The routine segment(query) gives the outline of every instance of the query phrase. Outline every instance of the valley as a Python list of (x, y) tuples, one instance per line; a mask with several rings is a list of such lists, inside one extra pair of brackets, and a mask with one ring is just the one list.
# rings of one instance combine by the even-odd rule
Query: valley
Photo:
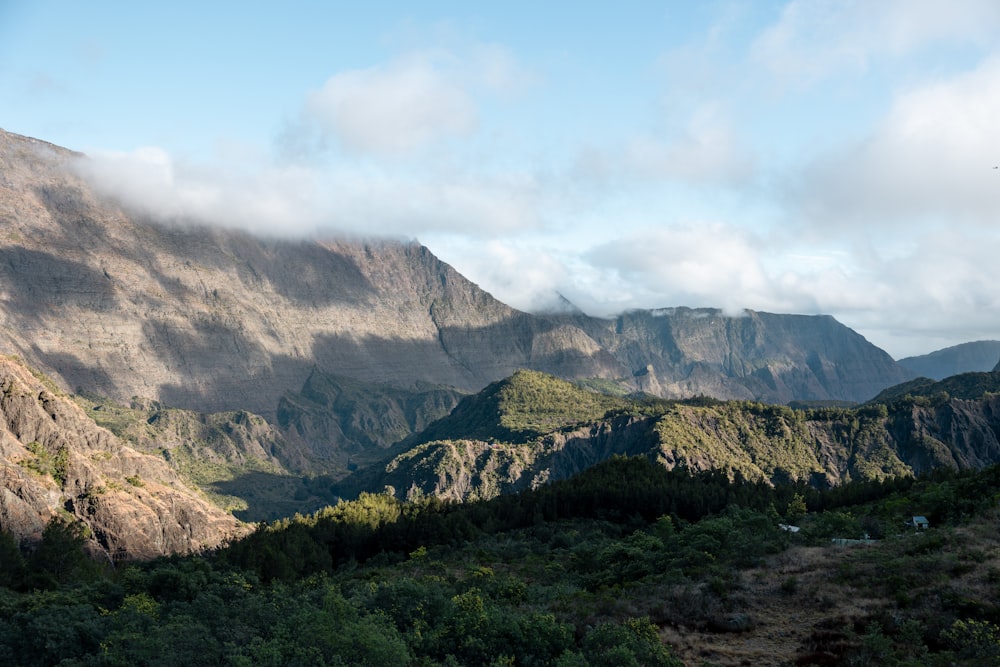
[[(0, 631), (0, 662), (15, 664), (154, 664), (165, 649), (187, 664), (641, 665), (982, 664), (1000, 654), (995, 523), (1000, 486), (1000, 361), (990, 364), (994, 340), (900, 362), (830, 316), (673, 307), (592, 318), (576, 309), (534, 315), (502, 304), (413, 240), (265, 237), (185, 220), (157, 221), (97, 194), (80, 174), (80, 153), (0, 130), (0, 608), (11, 623)], [(834, 550), (830, 539), (857, 540), (867, 533), (879, 543)], [(926, 536), (903, 526), (916, 513), (931, 518)]]

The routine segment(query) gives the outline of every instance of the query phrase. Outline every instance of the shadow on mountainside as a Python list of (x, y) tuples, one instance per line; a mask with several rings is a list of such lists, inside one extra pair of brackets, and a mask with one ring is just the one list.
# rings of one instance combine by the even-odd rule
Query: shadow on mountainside
[[(205, 486), (209, 492), (220, 495), (231, 505), (246, 505), (241, 509), (232, 510), (232, 515), (245, 522), (266, 522), (293, 516), (297, 513), (305, 515), (310, 514), (326, 506), (335, 504), (338, 499), (331, 490), (333, 480), (327, 476), (311, 477), (288, 476), (262, 472), (251, 472), (229, 480), (221, 480)], [(232, 501), (238, 498), (242, 503)]]
[(39, 318), (47, 314), (55, 314), (60, 307), (73, 306), (84, 310), (105, 311), (117, 306), (117, 297), (114, 284), (108, 275), (82, 263), (64, 258), (55, 254), (14, 246), (0, 249), (0, 280), (6, 289), (7, 297), (12, 303), (7, 309), (22, 318), (42, 323)]

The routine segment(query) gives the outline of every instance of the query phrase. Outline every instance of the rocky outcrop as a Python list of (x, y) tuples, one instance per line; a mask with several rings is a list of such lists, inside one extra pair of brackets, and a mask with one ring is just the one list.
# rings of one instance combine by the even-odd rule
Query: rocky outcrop
[(918, 474), (942, 465), (957, 469), (978, 469), (1000, 462), (1000, 394), (991, 394), (975, 400), (951, 398), (936, 404), (914, 403), (910, 411), (911, 419), (894, 423), (893, 438), (902, 457)]
[(831, 318), (752, 314), (729, 318), (718, 311), (677, 309), (632, 313), (610, 320), (576, 314), (536, 316), (514, 310), (485, 293), (418, 244), (392, 241), (292, 240), (260, 238), (237, 231), (155, 223), (97, 195), (72, 167), (85, 157), (40, 141), (0, 132), (0, 349), (17, 354), (55, 380), (66, 391), (88, 390), (127, 404), (135, 395), (202, 412), (246, 410), (275, 420), (280, 398), (301, 388), (314, 368), (365, 382), (414, 389), (421, 383), (473, 392), (524, 367), (541, 370), (567, 378), (602, 378), (626, 388), (666, 396), (698, 394), (768, 400), (863, 400), (908, 376), (889, 356)]
[(197, 496), (162, 459), (138, 452), (89, 419), (77, 405), (40, 380), (16, 359), (0, 356), (0, 528), (22, 539), (37, 539), (48, 520), (67, 513), (88, 527), (93, 543), (113, 558), (149, 558), (161, 555), (196, 551), (215, 546), (248, 530), (246, 526)]
[(1000, 354), (1000, 341), (988, 340), (966, 343), (942, 349), (928, 354), (900, 359), (899, 364), (917, 375), (937, 380), (954, 375), (971, 372), (983, 372), (995, 370), (995, 365)]

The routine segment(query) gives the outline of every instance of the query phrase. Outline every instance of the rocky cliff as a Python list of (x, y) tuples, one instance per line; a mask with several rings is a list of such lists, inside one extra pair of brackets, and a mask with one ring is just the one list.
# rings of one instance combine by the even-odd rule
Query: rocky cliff
[(127, 404), (135, 395), (202, 412), (244, 409), (274, 419), (282, 395), (301, 388), (315, 367), (342, 376), (409, 389), (420, 383), (474, 391), (521, 368), (534, 368), (568, 378), (604, 378), (625, 388), (669, 396), (701, 393), (734, 398), (863, 400), (909, 375), (885, 354), (830, 318), (747, 313), (745, 317), (727, 317), (717, 311), (682, 309), (633, 313), (611, 320), (582, 316), (532, 316), (499, 303), (414, 242), (266, 239), (231, 230), (155, 223), (98, 196), (73, 168), (84, 157), (39, 141), (0, 132), (0, 349), (18, 354), (72, 392), (81, 387)]
[(592, 318), (578, 319), (581, 327), (630, 370), (640, 390), (662, 397), (682, 397), (702, 394), (721, 398), (752, 399), (783, 404), (795, 399), (815, 400), (836, 399), (857, 401), (870, 398), (883, 388), (907, 379), (911, 374), (897, 365), (888, 354), (874, 346), (857, 333), (828, 316), (781, 315), (748, 311), (739, 316), (727, 316), (717, 309), (671, 308), (627, 313), (610, 322)]
[(431, 386), (418, 386), (411, 390), (367, 383), (315, 369), (299, 392), (288, 392), (280, 401), (277, 414), (278, 424), (291, 439), (302, 442), (311, 455), (304, 465), (290, 464), (291, 469), (344, 469), (366, 464), (382, 456), (384, 450), (413, 434), (424, 430), (430, 423), (447, 415), (456, 405), (463, 394), (447, 388)]
[(0, 528), (23, 540), (37, 538), (50, 518), (70, 515), (87, 526), (94, 546), (113, 558), (148, 558), (172, 553), (196, 551), (214, 546), (227, 539), (246, 532), (247, 527), (228, 514), (209, 504), (183, 482), (163, 459), (136, 451), (105, 429), (98, 427), (75, 403), (44, 383), (15, 358), (2, 356), (0, 364)]

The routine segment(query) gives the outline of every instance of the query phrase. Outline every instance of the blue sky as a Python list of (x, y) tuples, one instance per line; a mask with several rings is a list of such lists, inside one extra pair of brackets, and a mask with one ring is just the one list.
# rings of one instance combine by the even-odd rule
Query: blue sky
[(0, 127), (87, 153), (84, 174), (134, 208), (167, 220), (193, 220), (282, 236), (353, 234), (415, 238), (478, 284), (509, 304), (529, 310), (545, 309), (557, 291), (590, 314), (682, 305), (833, 315), (897, 358), (972, 340), (1000, 338), (1000, 128), (1000, 4), (993, 0), (865, 0), (524, 3), (285, 2), (139, 3), (0, 0)]

